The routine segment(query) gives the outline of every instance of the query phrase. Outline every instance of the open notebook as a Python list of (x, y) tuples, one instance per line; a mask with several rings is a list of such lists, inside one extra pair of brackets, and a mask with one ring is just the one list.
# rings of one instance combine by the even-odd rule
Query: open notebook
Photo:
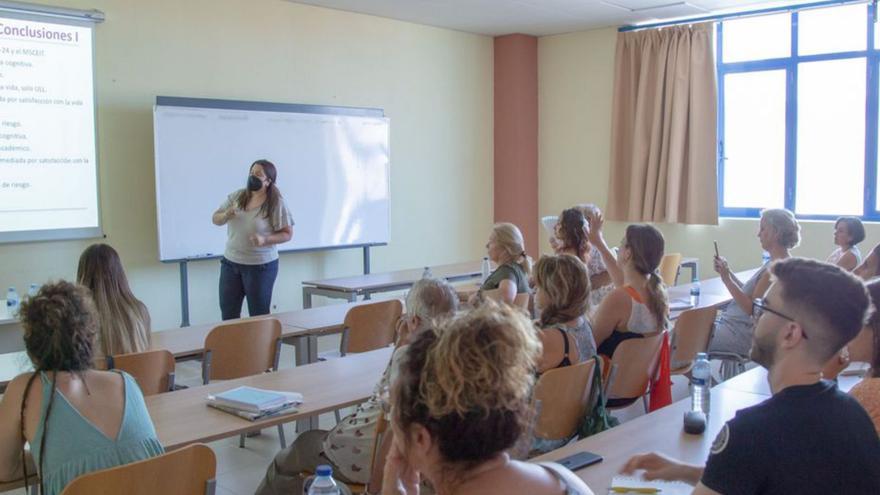
[[(642, 494), (657, 493), (663, 495), (692, 495), (694, 487), (686, 483), (680, 482), (656, 481), (645, 481), (639, 477), (621, 476), (617, 476), (612, 479), (611, 487), (608, 492), (612, 494)], [(625, 491), (626, 488), (633, 489), (629, 491)], [(658, 490), (655, 492), (649, 491), (652, 489)]]

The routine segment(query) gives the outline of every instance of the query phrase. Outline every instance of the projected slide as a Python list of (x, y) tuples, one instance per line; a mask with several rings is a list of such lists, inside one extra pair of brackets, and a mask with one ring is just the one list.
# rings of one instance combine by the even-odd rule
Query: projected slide
[(19, 241), (46, 238), (85, 237), (84, 232), (98, 235), (99, 221), (96, 168), (94, 108), (92, 29), (88, 27), (13, 19), (0, 17), (0, 241)]

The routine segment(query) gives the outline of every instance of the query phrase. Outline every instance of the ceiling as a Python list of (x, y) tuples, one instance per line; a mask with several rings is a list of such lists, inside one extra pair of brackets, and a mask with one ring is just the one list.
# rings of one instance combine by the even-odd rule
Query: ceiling
[(516, 33), (543, 36), (613, 26), (618, 26), (687, 17), (700, 16), (732, 10), (753, 10), (770, 6), (812, 3), (818, 0), (768, 1), (764, 0), (511, 0), (288, 0), (298, 3), (367, 14), (472, 33), (494, 36)]

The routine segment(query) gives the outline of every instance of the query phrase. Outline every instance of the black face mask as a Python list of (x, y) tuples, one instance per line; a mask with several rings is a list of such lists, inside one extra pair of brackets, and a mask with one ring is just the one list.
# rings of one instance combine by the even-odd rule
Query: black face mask
[(253, 192), (255, 192), (261, 189), (263, 184), (261, 179), (253, 175), (249, 175), (247, 182), (247, 189)]

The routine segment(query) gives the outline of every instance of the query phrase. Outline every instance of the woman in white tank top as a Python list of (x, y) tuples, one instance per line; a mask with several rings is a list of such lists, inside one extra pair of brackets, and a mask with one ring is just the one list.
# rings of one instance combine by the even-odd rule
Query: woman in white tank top
[(830, 254), (826, 260), (827, 263), (836, 265), (846, 270), (851, 271), (857, 267), (861, 262), (861, 254), (857, 245), (865, 239), (865, 231), (862, 223), (857, 217), (841, 217), (836, 220), (834, 231), (834, 244), (838, 247)]

